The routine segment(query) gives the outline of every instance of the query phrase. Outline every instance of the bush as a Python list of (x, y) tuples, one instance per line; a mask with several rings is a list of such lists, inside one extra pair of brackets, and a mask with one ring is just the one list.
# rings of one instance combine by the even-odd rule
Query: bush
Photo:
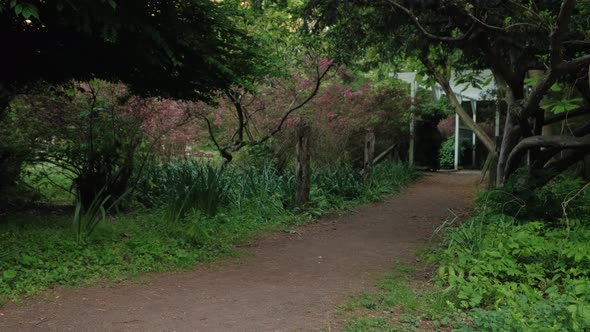
[[(437, 278), (445, 288), (446, 297), (454, 307), (469, 310), (467, 322), (459, 321), (457, 326), (463, 331), (574, 331), (590, 329), (590, 226), (587, 222), (590, 218), (582, 183), (577, 180), (563, 178), (536, 192), (523, 196), (509, 195), (499, 189), (480, 196), (477, 205), (477, 215), (462, 225), (450, 230), (443, 243), (443, 250), (437, 255), (440, 262)], [(544, 210), (540, 215), (547, 219), (526, 219)], [(522, 219), (517, 219), (506, 213), (516, 213)]]
[(510, 215), (520, 220), (541, 220), (551, 224), (558, 224), (563, 217), (572, 219), (587, 220), (584, 216), (590, 216), (590, 191), (585, 185), (583, 180), (564, 176), (556, 178), (543, 187), (532, 190), (522, 186), (524, 177), (529, 177), (525, 169), (510, 178), (507, 184), (503, 187), (492, 190), (479, 195), (477, 202), (479, 207), (493, 213)]
[[(444, 141), (440, 149), (439, 154), (439, 160), (441, 169), (450, 169), (454, 168), (454, 148), (455, 136), (451, 135), (449, 138)], [(463, 137), (460, 141), (459, 158), (461, 161), (464, 157), (466, 150), (470, 148), (471, 144), (471, 139)]]

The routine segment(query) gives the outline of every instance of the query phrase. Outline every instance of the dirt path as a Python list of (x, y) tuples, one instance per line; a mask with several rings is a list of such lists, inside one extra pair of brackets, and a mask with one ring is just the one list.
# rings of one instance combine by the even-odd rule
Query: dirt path
[(0, 331), (286, 331), (307, 331), (332, 330), (338, 325), (336, 307), (344, 302), (349, 294), (371, 287), (374, 278), (391, 268), (392, 264), (416, 259), (413, 251), (426, 241), (436, 226), (449, 215), (447, 208), (461, 214), (468, 210), (479, 177), (478, 173), (440, 173), (424, 177), (398, 195), (387, 199), (383, 202), (359, 208), (355, 213), (301, 228), (301, 234), (274, 234), (259, 241), (246, 251), (252, 253), (211, 266), (201, 267), (192, 272), (158, 274), (141, 283), (112, 286), (98, 286), (59, 291), (53, 300), (33, 299), (22, 305), (8, 305), (0, 310)]

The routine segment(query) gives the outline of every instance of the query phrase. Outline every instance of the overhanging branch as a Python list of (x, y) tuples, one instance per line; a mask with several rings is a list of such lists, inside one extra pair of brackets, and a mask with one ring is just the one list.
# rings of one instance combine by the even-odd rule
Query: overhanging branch
[(571, 149), (585, 149), (590, 148), (590, 136), (579, 137), (560, 135), (556, 135), (554, 136), (531, 136), (520, 141), (511, 152), (506, 163), (505, 174), (506, 178), (516, 171), (521, 160), (527, 151), (534, 148), (550, 148), (558, 150)]
[(578, 109), (567, 112), (560, 113), (547, 118), (545, 120), (543, 124), (544, 126), (556, 123), (563, 121), (567, 119), (571, 119), (577, 117), (585, 115), (590, 115), (590, 107), (584, 107)]

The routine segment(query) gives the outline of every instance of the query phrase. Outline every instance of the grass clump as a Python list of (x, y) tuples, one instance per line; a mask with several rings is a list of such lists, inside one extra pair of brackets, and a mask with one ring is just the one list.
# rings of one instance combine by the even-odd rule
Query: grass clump
[(414, 331), (421, 327), (441, 325), (441, 321), (448, 321), (452, 311), (445, 303), (439, 291), (426, 289), (417, 290), (414, 281), (416, 272), (414, 268), (397, 265), (391, 272), (384, 275), (376, 282), (377, 290), (372, 292), (363, 292), (351, 298), (341, 309), (348, 317), (346, 324), (343, 331)]

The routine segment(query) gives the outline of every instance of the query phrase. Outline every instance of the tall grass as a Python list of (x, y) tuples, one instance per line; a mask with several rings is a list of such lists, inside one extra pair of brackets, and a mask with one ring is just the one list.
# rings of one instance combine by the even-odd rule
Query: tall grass
[[(148, 170), (146, 178), (139, 187), (137, 199), (150, 207), (162, 207), (167, 211), (168, 219), (178, 222), (192, 212), (198, 212), (213, 217), (222, 210), (264, 209), (269, 206), (281, 213), (293, 212), (295, 179), (292, 169), (280, 174), (268, 164), (261, 167), (240, 167), (193, 161), (183, 161), (154, 166)], [(351, 201), (365, 202), (377, 200), (385, 194), (394, 193), (414, 178), (414, 172), (407, 165), (397, 162), (384, 162), (376, 167), (372, 176), (368, 181), (364, 181), (358, 171), (342, 162), (328, 167), (317, 167), (312, 170), (312, 180), (310, 209), (320, 214), (326, 210), (342, 207), (344, 202)]]
[(232, 177), (231, 171), (226, 172), (225, 167), (209, 163), (202, 163), (195, 161), (178, 161), (165, 164), (155, 165), (147, 169), (147, 178), (140, 187), (138, 198), (150, 207), (160, 206), (166, 211), (167, 219), (177, 222), (184, 218), (189, 212), (199, 211), (213, 217), (221, 207), (229, 202)]

